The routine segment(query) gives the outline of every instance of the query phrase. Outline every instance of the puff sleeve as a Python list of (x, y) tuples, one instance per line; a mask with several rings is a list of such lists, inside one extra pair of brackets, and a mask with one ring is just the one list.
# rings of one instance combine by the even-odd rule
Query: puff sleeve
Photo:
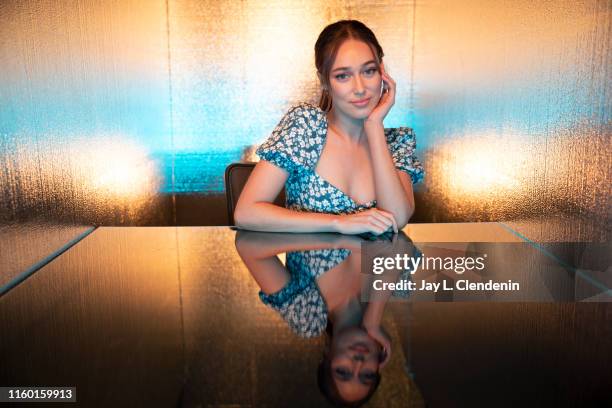
[(291, 275), (291, 279), (283, 289), (273, 294), (266, 294), (260, 291), (259, 295), (262, 302), (276, 310), (283, 318), (294, 332), (303, 337), (312, 337), (317, 336), (324, 332), (327, 326), (327, 307), (315, 282), (317, 278), (346, 260), (351, 253), (349, 249), (339, 248), (323, 249), (300, 251), (294, 251), (286, 253), (286, 261), (287, 269)]
[(398, 128), (393, 128), (385, 129), (385, 135), (387, 139), (388, 146), (391, 153), (396, 168), (409, 174), (414, 184), (422, 181), (424, 177), (424, 172), (422, 164), (417, 158), (415, 154), (416, 146), (416, 139), (413, 130), (407, 127), (402, 127)]
[(270, 295), (260, 291), (259, 296), (262, 302), (277, 311), (286, 322), (293, 332), (303, 337), (308, 338), (315, 337), (323, 333), (327, 325), (327, 309), (324, 301), (314, 281), (305, 275), (293, 276), (287, 285), (278, 292)]
[(314, 125), (312, 120), (316, 119), (309, 105), (303, 103), (290, 108), (289, 110), (274, 129), (268, 139), (256, 149), (256, 153), (260, 159), (266, 160), (290, 173), (298, 172), (301, 168), (307, 168), (312, 165), (315, 154), (312, 150), (312, 145), (319, 136), (316, 131), (316, 122)]

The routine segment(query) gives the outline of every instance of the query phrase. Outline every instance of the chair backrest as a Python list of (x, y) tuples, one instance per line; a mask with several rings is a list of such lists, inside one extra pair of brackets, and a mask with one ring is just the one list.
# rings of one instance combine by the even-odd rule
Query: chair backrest
[[(233, 214), (240, 195), (250, 175), (256, 164), (255, 162), (241, 162), (230, 164), (225, 171), (225, 186), (227, 203), (228, 219), (229, 225), (235, 226)], [(283, 188), (274, 202), (274, 204), (284, 207), (285, 205), (285, 189)]]

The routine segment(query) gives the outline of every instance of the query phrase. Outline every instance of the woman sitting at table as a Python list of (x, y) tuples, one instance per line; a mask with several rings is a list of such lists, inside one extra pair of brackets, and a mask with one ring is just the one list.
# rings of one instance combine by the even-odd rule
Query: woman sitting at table
[[(239, 228), (262, 231), (291, 232), (337, 232), (347, 234), (371, 233), (378, 235), (390, 230), (396, 232), (407, 224), (415, 209), (412, 185), (423, 179), (423, 167), (413, 154), (416, 144), (412, 129), (403, 127), (384, 129), (383, 120), (394, 104), (396, 91), (395, 81), (385, 72), (382, 49), (372, 31), (360, 21), (342, 20), (327, 26), (321, 33), (315, 45), (315, 60), (318, 76), (323, 89), (319, 107), (304, 102), (291, 108), (276, 127), (267, 141), (255, 151), (262, 160), (255, 167), (241, 194), (234, 213), (236, 224)], [(286, 209), (272, 204), (284, 185), (286, 189)]]

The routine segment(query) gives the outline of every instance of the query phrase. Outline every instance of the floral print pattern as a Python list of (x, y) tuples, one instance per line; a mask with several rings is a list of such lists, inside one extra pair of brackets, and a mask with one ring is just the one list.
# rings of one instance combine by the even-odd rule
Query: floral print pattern
[[(281, 120), (267, 140), (256, 150), (256, 154), (262, 159), (270, 162), (288, 172), (289, 176), (285, 184), (286, 196), (286, 207), (293, 210), (324, 213), (349, 214), (365, 210), (376, 206), (376, 199), (366, 203), (358, 203), (342, 191), (319, 176), (315, 170), (324, 147), (328, 127), (326, 115), (321, 109), (307, 103), (301, 103), (291, 108)], [(396, 168), (409, 174), (414, 184), (422, 181), (424, 174), (422, 165), (415, 156), (416, 142), (412, 129), (405, 127), (384, 129), (385, 135)]]
[[(346, 260), (351, 253), (349, 249), (317, 249), (319, 250), (296, 251), (287, 253), (286, 260), (286, 267), (291, 277), (287, 285), (277, 292), (272, 294), (267, 294), (262, 291), (258, 292), (262, 302), (277, 311), (286, 322), (293, 332), (300, 336), (307, 338), (314, 337), (322, 334), (327, 327), (328, 311), (323, 298), (316, 283), (317, 278)], [(399, 280), (412, 280), (411, 267), (401, 272)], [(406, 298), (411, 294), (406, 290), (395, 290), (391, 295), (395, 297)], [(421, 253), (417, 248), (415, 255), (420, 257)]]
[(309, 338), (322, 334), (327, 327), (327, 308), (316, 284), (316, 278), (341, 263), (350, 255), (351, 251), (346, 249), (322, 249), (315, 250), (288, 252), (286, 258), (286, 266), (291, 275), (289, 283), (278, 292), (269, 295), (260, 291), (259, 295), (262, 302), (277, 310), (293, 331), (300, 336)]

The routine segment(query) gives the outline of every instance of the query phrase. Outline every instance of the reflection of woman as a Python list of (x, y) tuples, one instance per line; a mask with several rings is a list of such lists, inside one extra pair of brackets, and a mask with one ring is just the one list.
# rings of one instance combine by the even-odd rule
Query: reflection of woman
[[(263, 231), (294, 232), (338, 232), (348, 234), (370, 233), (379, 234), (391, 229), (395, 232), (406, 224), (414, 211), (413, 183), (420, 181), (423, 176), (422, 166), (414, 157), (415, 137), (410, 128), (383, 129), (383, 120), (394, 104), (396, 91), (395, 81), (387, 74), (382, 60), (383, 51), (372, 31), (363, 24), (354, 20), (344, 20), (327, 26), (321, 33), (315, 45), (315, 63), (323, 91), (319, 107), (304, 103), (292, 107), (282, 119), (269, 138), (256, 152), (263, 159), (257, 164), (241, 194), (234, 215), (236, 225), (242, 228)], [(286, 188), (286, 209), (272, 204), (284, 184)]]
[[(236, 246), (240, 255), (261, 289), (260, 296), (263, 302), (280, 313), (295, 333), (305, 337), (317, 336), (327, 331), (329, 341), (319, 371), (319, 385), (326, 396), (333, 401), (346, 402), (364, 402), (370, 398), (380, 381), (379, 369), (385, 365), (390, 357), (391, 343), (380, 325), (385, 303), (391, 293), (385, 292), (372, 294), (369, 303), (362, 303), (360, 294), (372, 276), (361, 273), (361, 238), (353, 236), (329, 234), (273, 234), (239, 231), (236, 238)], [(281, 264), (276, 254), (286, 252), (286, 267)], [(394, 241), (410, 242), (404, 234), (395, 235)], [(397, 280), (398, 274), (388, 274), (384, 279)]]

